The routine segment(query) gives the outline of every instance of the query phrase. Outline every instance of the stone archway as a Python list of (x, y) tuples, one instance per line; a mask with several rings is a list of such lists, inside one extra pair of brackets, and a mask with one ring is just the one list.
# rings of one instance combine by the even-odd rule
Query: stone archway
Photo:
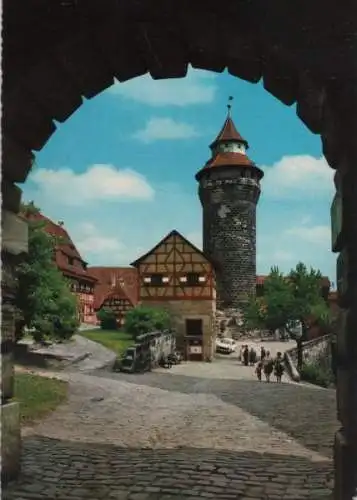
[[(343, 9), (336, 7), (327, 12), (323, 1), (310, 2), (306, 0), (293, 4), (278, 0), (227, 1), (221, 5), (209, 0), (107, 0), (103, 3), (92, 0), (54, 0), (50, 3), (40, 0), (4, 0), (4, 17), (2, 157), (3, 239), (2, 317), (3, 321), (2, 356), (10, 370), (10, 375), (3, 376), (4, 403), (12, 394), (11, 381), (11, 351), (14, 330), (12, 300), (12, 267), (18, 255), (26, 251), (27, 229), (16, 216), (22, 192), (14, 183), (25, 181), (33, 163), (33, 151), (41, 150), (56, 128), (55, 122), (64, 122), (82, 103), (84, 98), (92, 98), (114, 82), (114, 78), (124, 81), (149, 72), (153, 78), (185, 77), (188, 65), (221, 73), (226, 67), (231, 75), (256, 83), (262, 79), (265, 89), (287, 105), (296, 104), (298, 116), (313, 133), (321, 135), (323, 152), (330, 166), (337, 170), (335, 178), (336, 194), (333, 206), (333, 252), (340, 252), (337, 266), (339, 298), (343, 312), (339, 335), (339, 356), (337, 396), (338, 416), (342, 426), (335, 439), (336, 499), (349, 500), (357, 483), (357, 473), (352, 467), (357, 461), (357, 336), (354, 331), (357, 323), (357, 194), (357, 150), (355, 138), (357, 130), (357, 89), (356, 42), (357, 25), (351, 1)], [(16, 428), (9, 455), (17, 447)]]

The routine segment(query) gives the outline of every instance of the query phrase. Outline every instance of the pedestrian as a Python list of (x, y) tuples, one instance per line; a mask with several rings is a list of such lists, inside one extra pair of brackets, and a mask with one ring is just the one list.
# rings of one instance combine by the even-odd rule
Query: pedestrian
[(281, 352), (278, 352), (277, 355), (276, 359), (274, 363), (274, 373), (276, 377), (278, 383), (281, 383), (282, 376), (284, 372), (284, 367), (283, 360)]
[(270, 355), (270, 353), (271, 352), (267, 351), (264, 360), (263, 365), (264, 373), (266, 380), (266, 382), (270, 383), (270, 378), (274, 368), (274, 362)]
[(266, 354), (265, 348), (262, 345), (260, 352), (260, 360), (263, 361), (264, 361)]
[(249, 351), (249, 363), (252, 367), (256, 362), (257, 357), (255, 349), (252, 346)]
[(244, 348), (243, 355), (244, 365), (247, 366), (248, 366), (249, 360), (249, 352), (248, 347), (246, 344)]
[(262, 378), (263, 362), (261, 360), (257, 363), (256, 367), (255, 372), (259, 381), (261, 382)]

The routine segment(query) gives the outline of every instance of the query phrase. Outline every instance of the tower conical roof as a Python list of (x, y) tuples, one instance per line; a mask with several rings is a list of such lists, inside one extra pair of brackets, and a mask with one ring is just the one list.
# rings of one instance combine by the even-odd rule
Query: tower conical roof
[(210, 146), (212, 149), (218, 142), (229, 141), (235, 141), (244, 143), (245, 147), (248, 148), (248, 143), (240, 134), (237, 130), (233, 121), (229, 114), (224, 123), (222, 128), (216, 138)]
[[(263, 177), (263, 171), (257, 167), (253, 161), (246, 155), (245, 150), (249, 148), (248, 143), (239, 133), (230, 115), (230, 106), (228, 106), (228, 114), (222, 128), (216, 138), (210, 146), (212, 153), (211, 157), (200, 171), (196, 175), (196, 181), (200, 179), (205, 171), (212, 168), (223, 167), (244, 167), (254, 169), (258, 174), (259, 179)], [(227, 143), (232, 143), (231, 147), (227, 146)], [(236, 148), (234, 145), (236, 142)]]

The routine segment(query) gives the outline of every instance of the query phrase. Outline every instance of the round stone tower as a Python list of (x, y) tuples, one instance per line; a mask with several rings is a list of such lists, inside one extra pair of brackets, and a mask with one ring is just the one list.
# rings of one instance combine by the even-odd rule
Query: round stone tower
[(250, 294), (255, 293), (256, 281), (256, 208), (260, 193), (260, 181), (264, 174), (247, 156), (246, 151), (249, 147), (247, 142), (238, 132), (230, 116), (230, 105), (228, 105), (228, 114), (223, 126), (217, 137), (210, 146), (212, 155), (205, 165), (196, 175), (196, 179), (199, 183), (199, 195), (203, 210), (203, 251), (211, 258), (216, 270), (217, 310), (234, 309), (239, 310)]

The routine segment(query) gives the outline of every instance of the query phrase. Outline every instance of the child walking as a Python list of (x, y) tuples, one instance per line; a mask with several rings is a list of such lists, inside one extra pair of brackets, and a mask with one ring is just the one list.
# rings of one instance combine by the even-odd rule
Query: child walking
[(261, 360), (257, 363), (256, 367), (255, 372), (259, 381), (261, 382), (262, 378), (263, 362)]

